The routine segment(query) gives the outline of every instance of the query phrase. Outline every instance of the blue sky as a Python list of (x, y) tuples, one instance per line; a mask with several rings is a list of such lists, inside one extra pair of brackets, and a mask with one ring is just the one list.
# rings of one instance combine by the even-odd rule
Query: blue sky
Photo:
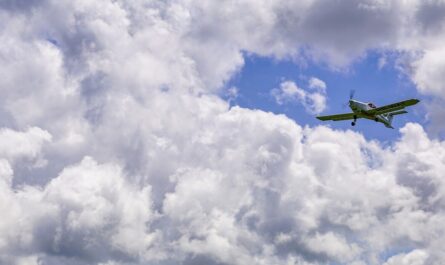
[(408, 109), (408, 114), (395, 117), (393, 123), (395, 130), (385, 128), (382, 124), (363, 119), (359, 120), (357, 126), (351, 128), (350, 121), (328, 122), (323, 122), (316, 119), (315, 115), (307, 113), (302, 105), (297, 102), (289, 102), (281, 105), (277, 104), (270, 93), (271, 89), (278, 87), (282, 81), (287, 80), (293, 81), (302, 88), (307, 88), (307, 83), (310, 77), (315, 77), (324, 81), (327, 86), (327, 109), (320, 114), (324, 115), (349, 112), (349, 107), (345, 106), (351, 90), (355, 90), (355, 99), (366, 102), (371, 102), (379, 106), (410, 98), (417, 98), (422, 100), (423, 96), (419, 94), (414, 85), (405, 74), (397, 70), (391, 57), (386, 58), (386, 63), (383, 67), (379, 67), (379, 61), (382, 55), (376, 52), (370, 52), (363, 58), (358, 60), (346, 69), (336, 70), (320, 64), (310, 63), (300, 64), (290, 60), (278, 60), (271, 58), (252, 55), (245, 56), (245, 64), (241, 71), (228, 83), (227, 87), (238, 87), (238, 97), (230, 103), (243, 107), (268, 111), (278, 114), (284, 114), (301, 125), (315, 126), (320, 125), (327, 125), (337, 129), (351, 129), (362, 133), (368, 139), (376, 139), (384, 143), (389, 143), (398, 138), (399, 134), (398, 128), (402, 127), (407, 122), (415, 122), (425, 125), (424, 111), (422, 103)]

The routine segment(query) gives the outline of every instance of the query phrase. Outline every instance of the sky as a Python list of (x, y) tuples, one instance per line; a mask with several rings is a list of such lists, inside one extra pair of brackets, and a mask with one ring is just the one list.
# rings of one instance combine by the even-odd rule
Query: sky
[[(445, 144), (444, 140), (445, 104), (445, 2), (440, 0), (308, 0), (298, 1), (276, 0), (201, 1), (193, 0), (96, 0), (2, 0), (0, 6), (0, 143), (0, 264), (23, 265), (177, 265), (285, 264), (290, 265), (440, 265), (445, 258)], [(343, 106), (353, 89), (356, 99), (380, 105), (417, 97), (422, 102), (409, 108), (409, 113), (395, 118), (393, 130), (371, 121), (359, 120), (353, 128), (349, 122), (320, 122), (314, 116), (349, 111)]]
[[(394, 62), (384, 54), (371, 51), (346, 69), (333, 70), (323, 65), (311, 64), (302, 65), (290, 60), (279, 61), (252, 55), (247, 57), (243, 69), (237, 74), (225, 85), (226, 89), (222, 93), (223, 98), (229, 100), (231, 104), (253, 109), (259, 109), (277, 114), (282, 113), (294, 120), (299, 124), (312, 126), (323, 125), (320, 121), (313, 118), (318, 115), (325, 115), (349, 112), (348, 102), (350, 94), (354, 93), (354, 99), (364, 102), (372, 102), (376, 105), (380, 106), (412, 98), (418, 98), (428, 102), (429, 98), (419, 93), (410, 79), (403, 73), (395, 69)], [(313, 110), (295, 97), (285, 102), (278, 102), (271, 92), (275, 88), (279, 88), (281, 83), (288, 81), (294, 82), (297, 86), (310, 91), (310, 81), (312, 77), (323, 81), (326, 92), (322, 94), (325, 101), (318, 110)], [(383, 129), (382, 124), (378, 126), (367, 120), (359, 120), (360, 126), (350, 128), (351, 121), (328, 122), (333, 128), (352, 129), (361, 133), (368, 139), (375, 139), (389, 144), (400, 136), (398, 130), (392, 131)], [(406, 116), (398, 116), (394, 121), (395, 126), (400, 127), (410, 121), (419, 123), (428, 128), (429, 121), (425, 116), (425, 109), (421, 106), (410, 109), (411, 114)], [(229, 92), (236, 90), (238, 95), (234, 97)], [(436, 138), (441, 136), (437, 133)]]

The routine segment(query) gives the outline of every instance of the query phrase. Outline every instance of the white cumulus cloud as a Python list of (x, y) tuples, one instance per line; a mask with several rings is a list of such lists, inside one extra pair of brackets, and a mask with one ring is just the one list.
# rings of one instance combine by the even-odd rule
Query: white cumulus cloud
[(315, 114), (321, 113), (326, 107), (326, 84), (322, 80), (315, 78), (311, 78), (309, 81), (309, 87), (312, 91), (305, 90), (297, 86), (296, 82), (290, 81), (285, 81), (281, 83), (279, 88), (275, 88), (271, 90), (271, 94), (274, 98), (277, 104), (283, 104), (295, 102), (302, 104), (308, 113)]

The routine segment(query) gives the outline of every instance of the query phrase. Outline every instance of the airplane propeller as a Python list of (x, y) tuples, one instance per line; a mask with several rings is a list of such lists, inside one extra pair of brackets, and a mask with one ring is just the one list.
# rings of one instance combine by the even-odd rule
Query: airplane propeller
[(354, 97), (355, 93), (355, 89), (351, 89), (353, 90), (350, 90), (349, 98), (351, 101)]
[(341, 106), (345, 109), (349, 104), (350, 99), (351, 101), (354, 97), (356, 89), (355, 91), (355, 89), (351, 89), (349, 95), (349, 101), (347, 102), (346, 102)]

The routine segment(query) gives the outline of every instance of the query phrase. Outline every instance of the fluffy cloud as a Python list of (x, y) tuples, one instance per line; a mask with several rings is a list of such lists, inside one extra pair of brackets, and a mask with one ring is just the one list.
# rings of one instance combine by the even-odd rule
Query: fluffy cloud
[(307, 112), (313, 114), (317, 114), (322, 112), (326, 107), (326, 85), (322, 80), (312, 77), (309, 81), (309, 88), (315, 91), (311, 92), (300, 88), (292, 81), (285, 81), (280, 84), (280, 88), (276, 88), (272, 89), (270, 93), (274, 98), (277, 104), (281, 104), (280, 105), (291, 102), (297, 102), (303, 105)]
[(426, 253), (422, 250), (414, 250), (406, 254), (399, 254), (392, 257), (386, 262), (385, 261), (384, 265), (400, 264), (415, 265), (423, 265), (428, 257), (428, 254)]
[(416, 84), (420, 91), (424, 93), (436, 96), (443, 99), (445, 94), (445, 91), (443, 85), (445, 73), (445, 62), (443, 59), (445, 55), (445, 49), (441, 48), (437, 49), (429, 50), (424, 53), (421, 58), (417, 60), (412, 63), (412, 67), (414, 68), (413, 80)]
[(51, 136), (48, 132), (36, 127), (32, 127), (25, 132), (19, 132), (6, 128), (0, 129), (0, 158), (6, 159), (10, 161), (14, 161), (20, 158), (28, 158), (33, 159), (38, 157), (44, 144), (47, 142), (51, 141)]
[[(2, 196), (1, 210), (5, 217), (0, 224), (0, 231), (2, 240), (0, 246), (0, 260), (4, 263), (10, 262), (20, 264), (25, 259), (33, 260), (33, 256), (25, 253), (34, 253), (38, 260), (46, 260), (47, 256), (41, 256), (40, 252), (68, 258), (75, 258), (82, 257), (81, 261), (92, 263), (102, 260), (112, 259), (135, 260), (150, 254), (150, 249), (156, 237), (156, 232), (150, 232), (147, 228), (153, 218), (153, 214), (151, 210), (150, 185), (141, 188), (130, 184), (126, 181), (120, 168), (110, 164), (99, 165), (92, 158), (86, 157), (79, 164), (68, 167), (42, 189), (30, 186), (25, 186), (19, 189), (13, 189), (5, 182), (1, 182)], [(2, 163), (2, 176), (12, 174), (12, 170)]]
[(311, 77), (309, 80), (309, 88), (320, 91), (321, 92), (325, 92), (327, 87), (325, 82), (315, 77)]
[[(408, 57), (407, 69), (422, 92), (442, 98), (439, 49), (443, 34), (441, 1), (297, 1), (133, 1), (76, 1), (3, 1), (0, 5), (0, 17), (6, 26), (0, 26), (0, 86), (1, 96), (0, 167), (0, 263), (13, 264), (320, 264), (332, 263), (351, 264), (413, 263), (438, 264), (445, 259), (443, 250), (445, 186), (442, 176), (445, 154), (444, 141), (431, 140), (419, 124), (408, 124), (400, 130), (401, 138), (386, 147), (351, 131), (339, 131), (324, 127), (304, 128), (284, 116), (236, 107), (232, 108), (217, 95), (222, 86), (242, 67), (245, 53), (326, 63), (334, 68), (343, 67), (363, 55), (369, 49), (398, 50)], [(305, 91), (292, 82), (283, 82), (275, 95), (284, 103), (289, 97), (300, 100), (312, 113), (324, 109), (326, 84), (319, 79), (311, 78)]]

